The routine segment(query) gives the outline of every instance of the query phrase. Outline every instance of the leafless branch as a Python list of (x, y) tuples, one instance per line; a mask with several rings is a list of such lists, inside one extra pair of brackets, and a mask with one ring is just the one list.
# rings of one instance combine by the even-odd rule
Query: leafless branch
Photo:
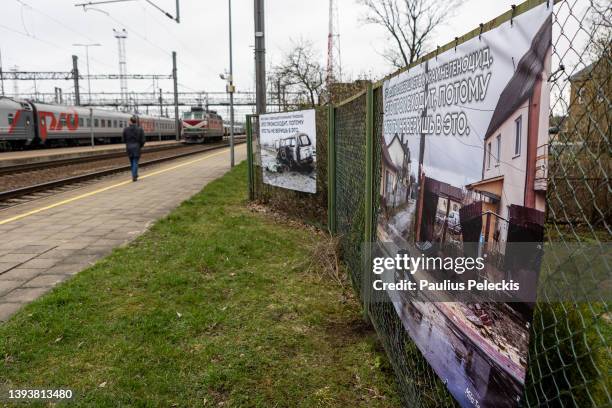
[(358, 3), (365, 7), (366, 11), (365, 22), (383, 27), (393, 42), (394, 46), (385, 50), (382, 54), (393, 66), (399, 68), (409, 65), (418, 59), (424, 52), (436, 28), (443, 24), (462, 2), (464, 0), (449, 0), (441, 2), (436, 2), (428, 0), (358, 0)]
[(273, 68), (273, 74), (269, 80), (272, 84), (272, 88), (281, 93), (288, 91), (298, 95), (298, 100), (292, 103), (305, 104), (312, 106), (320, 105), (321, 97), (325, 89), (325, 71), (322, 64), (319, 61), (311, 43), (303, 40), (293, 42), (292, 48), (285, 55), (282, 63)]

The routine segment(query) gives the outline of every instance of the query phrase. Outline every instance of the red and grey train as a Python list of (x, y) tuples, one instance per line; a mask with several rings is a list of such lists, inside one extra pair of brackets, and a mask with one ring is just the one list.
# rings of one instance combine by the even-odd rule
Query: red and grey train
[[(193, 106), (189, 112), (184, 112), (182, 118), (182, 133), (185, 143), (203, 143), (207, 141), (222, 140), (223, 136), (230, 136), (230, 126), (224, 123), (223, 119), (216, 111), (210, 110), (206, 110), (200, 106)], [(240, 125), (234, 125), (234, 134), (244, 134), (244, 127)]]
[(184, 112), (182, 118), (183, 136), (185, 143), (201, 143), (208, 141), (221, 140), (224, 135), (224, 127), (222, 117), (212, 110), (205, 110), (200, 106), (193, 106), (189, 112)]
[[(54, 105), (8, 98), (0, 96), (0, 143), (4, 149), (19, 148), (36, 145), (51, 146), (57, 145), (66, 146), (90, 143), (92, 128), (96, 143), (107, 143), (120, 142), (123, 128), (127, 126), (131, 114), (122, 112), (99, 109), (92, 109), (75, 106)], [(173, 119), (156, 117), (145, 115), (139, 115), (140, 124), (143, 128), (148, 140), (160, 140), (174, 137), (176, 124)]]

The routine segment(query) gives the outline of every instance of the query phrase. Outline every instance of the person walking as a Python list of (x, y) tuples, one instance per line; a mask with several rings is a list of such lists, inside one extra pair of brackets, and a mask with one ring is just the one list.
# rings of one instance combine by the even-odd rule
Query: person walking
[(145, 136), (144, 131), (138, 124), (138, 120), (137, 116), (132, 116), (130, 119), (130, 125), (123, 130), (123, 140), (126, 145), (126, 151), (130, 160), (131, 169), (133, 182), (137, 181), (138, 177), (138, 164), (140, 157), (140, 152), (145, 143)]

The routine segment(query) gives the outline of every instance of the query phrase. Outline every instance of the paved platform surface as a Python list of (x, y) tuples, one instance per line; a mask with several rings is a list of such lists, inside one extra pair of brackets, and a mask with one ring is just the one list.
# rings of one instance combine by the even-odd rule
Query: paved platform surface
[[(144, 232), (153, 222), (167, 214), (182, 202), (201, 190), (204, 185), (229, 171), (229, 148), (224, 148), (142, 170), (138, 181), (134, 184), (126, 173), (86, 187), (14, 207), (0, 212), (0, 317), (0, 321), (4, 321), (26, 304), (32, 301), (110, 253), (113, 248), (126, 244)], [(246, 158), (246, 145), (237, 145), (235, 150), (237, 163)]]
[[(108, 145), (72, 147), (66, 148), (56, 148), (29, 150), (8, 152), (0, 152), (0, 168), (24, 163), (40, 162), (97, 155), (105, 153), (125, 152), (125, 144), (108, 144)], [(168, 140), (166, 141), (148, 141), (145, 146), (144, 150), (159, 146), (182, 145), (175, 140)]]

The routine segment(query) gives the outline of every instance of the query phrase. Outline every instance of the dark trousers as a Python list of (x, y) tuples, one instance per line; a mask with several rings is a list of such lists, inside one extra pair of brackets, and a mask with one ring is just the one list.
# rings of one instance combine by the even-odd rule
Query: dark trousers
[(138, 176), (138, 167), (139, 157), (135, 156), (131, 156), (133, 157), (130, 157), (130, 162), (131, 168), (132, 178), (137, 178)]

